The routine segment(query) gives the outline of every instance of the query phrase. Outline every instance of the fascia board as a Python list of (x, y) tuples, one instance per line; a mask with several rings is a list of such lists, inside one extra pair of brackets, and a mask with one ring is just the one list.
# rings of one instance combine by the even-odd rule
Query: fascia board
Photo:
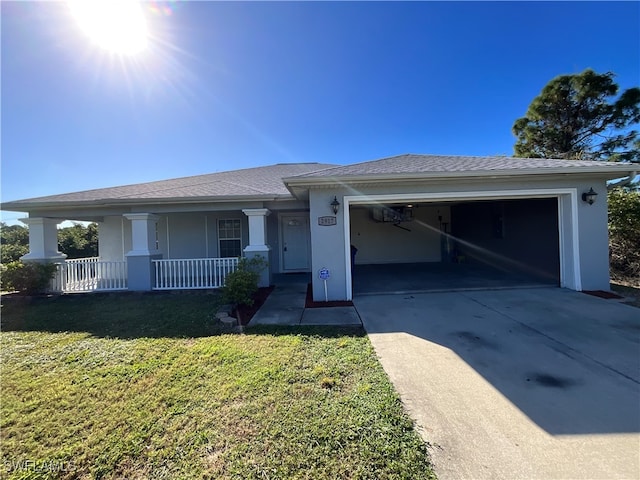
[(400, 181), (426, 181), (434, 179), (439, 180), (469, 178), (525, 177), (534, 176), (538, 178), (556, 176), (586, 176), (607, 179), (613, 179), (632, 174), (634, 170), (633, 166), (629, 164), (617, 165), (613, 165), (602, 168), (584, 167), (548, 169), (533, 169), (468, 171), (456, 172), (434, 172), (422, 174), (411, 173), (403, 174), (368, 175), (357, 175), (337, 177), (312, 177), (298, 178), (292, 177), (283, 179), (288, 189), (292, 192), (292, 187), (310, 187), (314, 186), (371, 183), (388, 183)]
[(51, 209), (61, 209), (100, 207), (108, 207), (128, 205), (147, 205), (186, 204), (240, 202), (271, 201), (293, 199), (292, 195), (282, 195), (231, 196), (201, 197), (196, 197), (150, 198), (128, 199), (107, 199), (80, 201), (30, 202), (25, 202), (17, 201), (4, 203), (0, 205), (1, 209), (7, 211), (28, 212), (32, 210)]

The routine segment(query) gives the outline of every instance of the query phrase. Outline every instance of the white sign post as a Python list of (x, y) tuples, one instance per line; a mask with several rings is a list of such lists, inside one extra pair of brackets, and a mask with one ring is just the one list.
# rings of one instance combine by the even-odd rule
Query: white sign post
[(328, 302), (327, 279), (331, 278), (330, 277), (330, 270), (325, 267), (323, 267), (323, 268), (319, 270), (318, 275), (321, 280), (323, 280), (324, 283), (325, 301)]

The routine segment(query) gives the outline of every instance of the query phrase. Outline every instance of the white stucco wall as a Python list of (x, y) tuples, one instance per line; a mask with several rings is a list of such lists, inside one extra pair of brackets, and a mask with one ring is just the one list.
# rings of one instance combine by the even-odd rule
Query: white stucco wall
[(115, 216), (105, 216), (102, 221), (98, 223), (98, 252), (101, 259), (107, 261), (123, 261), (127, 252), (131, 250), (131, 222), (120, 215)]
[(355, 206), (351, 208), (350, 217), (351, 242), (358, 250), (356, 257), (356, 264), (402, 263), (425, 262), (439, 262), (441, 258), (439, 216), (443, 217), (442, 221), (450, 224), (449, 216), (450, 208), (446, 206), (433, 207), (423, 205), (413, 209), (414, 220), (410, 222), (404, 222), (400, 224), (410, 232), (397, 227), (390, 223), (375, 222), (371, 217), (371, 208), (364, 206)]
[(318, 280), (318, 273), (320, 269), (325, 268), (329, 269), (331, 277), (327, 282), (327, 288), (328, 300), (344, 300), (346, 289), (346, 254), (351, 255), (345, 249), (345, 238), (344, 207), (336, 216), (336, 225), (326, 226), (318, 226), (318, 217), (334, 215), (329, 206), (335, 195), (343, 205), (344, 190), (311, 190), (309, 194), (312, 261), (312, 273), (314, 300), (324, 300), (324, 288), (322, 282)]
[(163, 257), (172, 259), (181, 258), (207, 258), (207, 241), (205, 215), (201, 213), (182, 213), (171, 215), (163, 216), (161, 224), (163, 225), (161, 238), (163, 238), (165, 250), (163, 250)]
[[(230, 212), (225, 211), (209, 213), (182, 213), (159, 215), (158, 226), (158, 247), (164, 259), (192, 258), (214, 258), (219, 255), (218, 232), (218, 225), (217, 220), (223, 218), (237, 218), (241, 220), (242, 249), (248, 244), (248, 229), (246, 216), (241, 212)], [(127, 252), (131, 251), (131, 222), (119, 214), (118, 216), (106, 216), (99, 224), (99, 254), (102, 259), (106, 260), (123, 261)]]
[[(602, 181), (598, 182), (590, 180), (581, 182), (576, 184), (579, 198), (577, 203), (578, 217), (581, 280), (583, 290), (609, 290), (610, 286), (609, 261), (608, 227), (607, 222), (608, 216), (606, 182)], [(592, 186), (598, 194), (597, 199), (593, 205), (589, 205), (581, 200), (581, 193), (588, 191)]]
[[(345, 231), (345, 209), (341, 207), (335, 227), (318, 226), (318, 217), (332, 214), (329, 205), (335, 195), (344, 208), (344, 196), (384, 195), (407, 195), (416, 194), (416, 198), (425, 193), (431, 195), (457, 193), (463, 194), (477, 192), (490, 195), (497, 191), (516, 196), (526, 190), (573, 190), (576, 195), (565, 194), (562, 205), (566, 206), (565, 213), (570, 212), (574, 219), (561, 218), (561, 227), (565, 240), (563, 254), (576, 258), (579, 269), (579, 282), (570, 282), (580, 285), (583, 290), (609, 289), (609, 283), (606, 184), (604, 179), (565, 177), (554, 179), (531, 180), (526, 182), (512, 179), (498, 179), (491, 181), (484, 179), (462, 182), (444, 182), (404, 185), (387, 185), (354, 189), (338, 188), (311, 189), (309, 193), (312, 252), (312, 272), (314, 280), (314, 299), (324, 300), (323, 282), (317, 281), (317, 273), (320, 268), (330, 268), (332, 277), (328, 284), (329, 300), (342, 300), (347, 298), (347, 266), (350, 256), (345, 250), (348, 241), (352, 241), (350, 226)], [(592, 187), (599, 195), (595, 204), (590, 206), (581, 200), (581, 194)], [(575, 198), (575, 204), (571, 205), (570, 198)], [(576, 234), (575, 250), (572, 240)]]
[(248, 245), (248, 228), (247, 217), (240, 211), (220, 211), (222, 212), (196, 213), (179, 213), (162, 215), (158, 224), (159, 248), (165, 259), (193, 258), (215, 258), (219, 256), (218, 219), (239, 219), (241, 223), (241, 249)]
[[(422, 184), (369, 186), (356, 189), (338, 188), (311, 189), (309, 207), (312, 250), (312, 274), (315, 279), (320, 268), (327, 267), (331, 272), (328, 288), (330, 300), (340, 300), (346, 297), (348, 263), (350, 258), (349, 241), (359, 248), (357, 263), (392, 261), (415, 261), (420, 258), (434, 262), (439, 249), (434, 236), (425, 235), (425, 245), (418, 258), (417, 243), (391, 255), (386, 245), (402, 242), (411, 234), (384, 224), (374, 225), (354, 205), (352, 218), (347, 218), (348, 225), (345, 230), (345, 205), (344, 196), (386, 194), (436, 194), (444, 192), (487, 192), (497, 190), (519, 192), (525, 189), (575, 189), (577, 201), (563, 210), (562, 227), (578, 233), (577, 249), (572, 251), (571, 232), (565, 232), (565, 253), (576, 256), (582, 290), (609, 289), (606, 187), (604, 180), (563, 176), (556, 179), (532, 180), (527, 182), (505, 179), (448, 182), (442, 181)], [(188, 205), (137, 206), (135, 210), (159, 214), (158, 233), (159, 246), (164, 258), (194, 258), (200, 256), (218, 257), (217, 218), (240, 218), (242, 223), (242, 248), (248, 244), (248, 223), (240, 208), (263, 208), (261, 201), (254, 204)], [(119, 211), (114, 207), (102, 209), (83, 212), (99, 222), (99, 255), (106, 260), (122, 260), (131, 247), (131, 223), (121, 215), (132, 210)], [(304, 209), (305, 202), (297, 201), (288, 203), (276, 202), (267, 206), (274, 212), (267, 220), (272, 269), (279, 265), (278, 225), (276, 212), (278, 208)], [(335, 194), (342, 205), (334, 226), (318, 226), (318, 216), (334, 216), (329, 205)], [(581, 194), (592, 187), (600, 194), (593, 206), (580, 200)], [(358, 232), (360, 237), (378, 228), (385, 228), (374, 235), (375, 241), (364, 247), (358, 244)], [(62, 210), (46, 214), (62, 218), (78, 218), (78, 212)], [(314, 284), (314, 296), (318, 299), (325, 298), (322, 283), (317, 280)], [(426, 225), (438, 225), (432, 213), (425, 208)], [(561, 204), (566, 205), (571, 195), (564, 195)], [(406, 225), (414, 230), (416, 221)], [(417, 216), (423, 215), (418, 208)]]
[(280, 273), (280, 257), (281, 247), (279, 243), (279, 217), (276, 211), (270, 215), (266, 218), (267, 226), (267, 244), (271, 249), (269, 253), (269, 266), (272, 273)]

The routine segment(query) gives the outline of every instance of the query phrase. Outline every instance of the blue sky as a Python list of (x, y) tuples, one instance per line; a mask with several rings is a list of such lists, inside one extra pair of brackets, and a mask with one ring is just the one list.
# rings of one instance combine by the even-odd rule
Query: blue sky
[[(284, 162), (321, 162), (346, 164), (404, 153), (480, 155), (513, 154), (512, 125), (551, 77), (592, 68), (598, 72), (613, 71), (622, 89), (640, 84), (640, 4), (636, 2), (332, 2), (302, 3), (194, 2), (144, 3), (144, 10), (153, 40), (149, 49), (134, 57), (117, 57), (93, 45), (76, 25), (65, 3), (2, 2), (2, 102), (1, 197), (3, 201)], [(3, 212), (4, 221), (25, 215)]]

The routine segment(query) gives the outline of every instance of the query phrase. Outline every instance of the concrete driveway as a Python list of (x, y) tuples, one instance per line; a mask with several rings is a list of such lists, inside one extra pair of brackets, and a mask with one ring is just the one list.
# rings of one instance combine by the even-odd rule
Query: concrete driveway
[(640, 309), (560, 288), (533, 288), (527, 289), (373, 296), (357, 296), (354, 302), (377, 354), (424, 438), (429, 443), (436, 472), (441, 480), (470, 478), (479, 479), (563, 478), (578, 479), (640, 478)]

